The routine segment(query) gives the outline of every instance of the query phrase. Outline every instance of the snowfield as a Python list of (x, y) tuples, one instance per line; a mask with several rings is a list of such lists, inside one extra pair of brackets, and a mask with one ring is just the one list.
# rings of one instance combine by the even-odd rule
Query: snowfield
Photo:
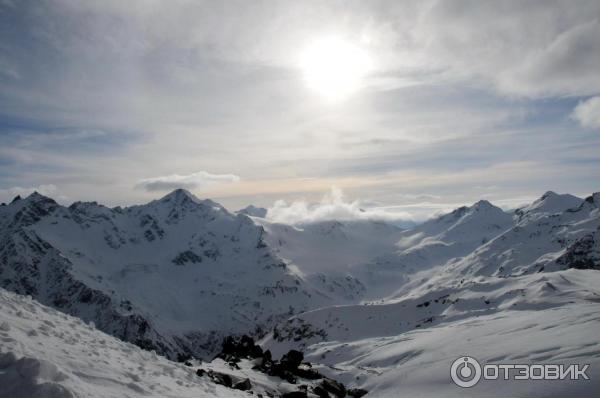
[(169, 361), (153, 352), (143, 350), (131, 344), (116, 339), (75, 318), (41, 305), (29, 297), (17, 295), (0, 289), (0, 375), (0, 398), (19, 398), (124, 397), (194, 397), (248, 397), (246, 393), (222, 387), (197, 376), (193, 368)]

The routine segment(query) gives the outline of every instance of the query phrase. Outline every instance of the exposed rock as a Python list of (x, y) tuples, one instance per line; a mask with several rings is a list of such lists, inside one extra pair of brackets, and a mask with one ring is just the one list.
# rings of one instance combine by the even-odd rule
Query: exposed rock
[[(216, 356), (230, 362), (237, 362), (241, 358), (250, 358), (254, 359), (263, 357), (263, 351), (261, 347), (255, 344), (254, 340), (250, 337), (244, 334), (239, 340), (230, 335), (223, 340), (221, 352)], [(270, 352), (269, 354), (269, 360), (270, 358)]]
[(294, 373), (299, 377), (302, 378), (310, 380), (316, 380), (321, 379), (324, 377), (319, 372), (311, 368), (311, 366), (307, 366), (306, 364), (303, 364), (298, 367)]
[(251, 389), (252, 387), (252, 385), (249, 379), (247, 378), (233, 384), (233, 388), (238, 390), (247, 391)]
[(295, 350), (290, 350), (287, 354), (283, 355), (280, 361), (280, 365), (286, 370), (293, 372), (296, 371), (304, 358), (302, 352)]
[(352, 397), (353, 398), (360, 398), (366, 395), (368, 392), (367, 390), (360, 388), (352, 388), (347, 391), (348, 396)]
[(223, 385), (230, 388), (233, 386), (233, 381), (230, 375), (218, 372), (210, 371), (208, 373), (209, 376), (215, 383)]
[[(557, 259), (558, 264), (564, 265), (568, 268), (581, 269), (600, 269), (600, 245), (596, 240), (593, 234), (588, 234), (580, 238), (567, 248), (564, 254)], [(596, 234), (596, 236), (600, 236), (600, 234)]]
[(339, 398), (344, 398), (346, 394), (346, 390), (344, 386), (340, 383), (334, 380), (327, 378), (321, 382), (319, 386), (336, 397)]

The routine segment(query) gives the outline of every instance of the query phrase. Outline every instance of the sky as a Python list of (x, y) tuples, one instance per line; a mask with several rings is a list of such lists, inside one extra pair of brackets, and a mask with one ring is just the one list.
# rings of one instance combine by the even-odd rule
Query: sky
[(282, 1), (77, 1), (73, 0), (35, 1), (0, 0), (0, 202), (36, 190), (66, 204), (79, 200), (97, 201), (112, 206), (148, 202), (180, 186), (235, 210), (252, 203), (286, 213), (310, 203), (341, 204), (351, 209), (372, 208), (388, 210), (416, 218), (484, 198), (508, 208), (533, 200), (548, 190), (585, 196), (600, 189), (600, 1), (586, 1)]

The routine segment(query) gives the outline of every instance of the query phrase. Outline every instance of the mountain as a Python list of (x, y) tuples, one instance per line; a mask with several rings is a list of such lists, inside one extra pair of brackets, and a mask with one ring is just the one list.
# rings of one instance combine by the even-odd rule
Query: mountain
[(267, 214), (267, 209), (258, 207), (251, 205), (248, 206), (236, 212), (238, 214), (243, 214), (248, 216), (255, 217), (265, 218)]
[(145, 205), (111, 209), (98, 204), (77, 202), (67, 208), (37, 193), (0, 208), (0, 286), (22, 294), (30, 295), (43, 303), (96, 324), (98, 328), (117, 337), (174, 358), (189, 355), (203, 356), (212, 353), (224, 335), (242, 333), (261, 334), (278, 320), (299, 311), (326, 304), (329, 299), (313, 289), (264, 243), (264, 230), (245, 215), (235, 215), (211, 200), (200, 200), (185, 190), (177, 190), (166, 196)]
[(448, 214), (443, 215), (428, 221), (402, 234), (399, 244), (398, 262), (409, 266), (413, 269), (417, 269), (442, 264), (451, 258), (459, 257), (468, 254), (477, 247), (489, 241), (509, 228), (513, 225), (512, 217), (501, 209), (484, 200), (482, 200), (469, 207), (461, 207)]
[(525, 215), (516, 225), (454, 264), (462, 274), (505, 276), (512, 276), (536, 272), (557, 270), (571, 268), (589, 268), (600, 269), (599, 245), (600, 213), (600, 194), (596, 193), (580, 202), (578, 207), (567, 209), (561, 212), (538, 213), (535, 217)]
[(583, 200), (575, 196), (568, 194), (558, 194), (552, 191), (548, 191), (531, 204), (515, 210), (515, 214), (517, 221), (521, 221), (522, 219), (534, 217), (540, 215), (561, 213), (569, 209), (573, 209), (578, 207), (582, 204)]

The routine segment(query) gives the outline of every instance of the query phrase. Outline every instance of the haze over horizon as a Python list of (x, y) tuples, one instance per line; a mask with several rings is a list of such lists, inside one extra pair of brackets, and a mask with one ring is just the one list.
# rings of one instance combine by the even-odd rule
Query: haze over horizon
[(506, 208), (530, 202), (548, 190), (584, 196), (600, 189), (597, 182), (600, 159), (600, 2), (548, 1), (488, 3), (474, 1), (368, 2), (210, 2), (204, 1), (142, 2), (10, 1), (0, 1), (0, 203), (36, 190), (65, 203), (89, 199), (113, 206), (148, 202), (180, 187), (236, 210), (249, 204), (273, 208), (279, 203), (335, 202), (424, 214), (487, 199)]

